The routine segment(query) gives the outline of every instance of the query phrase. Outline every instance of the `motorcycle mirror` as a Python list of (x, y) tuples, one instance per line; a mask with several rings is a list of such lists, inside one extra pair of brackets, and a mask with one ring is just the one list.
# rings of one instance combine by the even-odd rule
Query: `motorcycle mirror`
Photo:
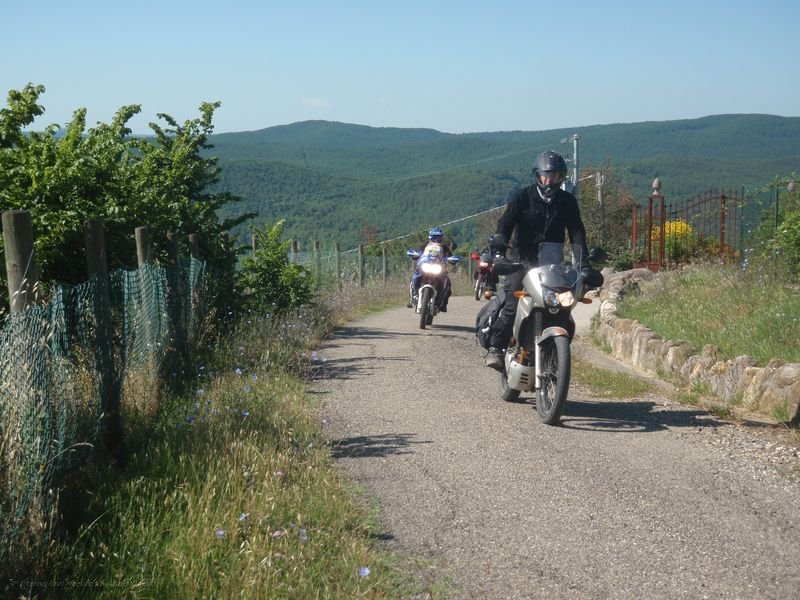
[(478, 260), (480, 259), (480, 255), (477, 253), (471, 253), (470, 256), (472, 260)]
[(451, 264), (455, 264), (459, 262), (461, 258), (460, 256), (449, 256), (451, 257), (447, 257), (447, 262)]
[(413, 259), (418, 259), (420, 255), (417, 251), (410, 249), (406, 251), (407, 256)]
[(599, 247), (594, 247), (589, 250), (588, 259), (593, 262), (600, 263), (607, 261), (608, 256), (606, 251)]

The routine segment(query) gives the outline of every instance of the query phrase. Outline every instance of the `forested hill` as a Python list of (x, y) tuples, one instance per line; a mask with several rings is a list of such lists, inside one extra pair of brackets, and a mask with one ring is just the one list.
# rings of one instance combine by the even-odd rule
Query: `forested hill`
[[(576, 133), (580, 135), (579, 156), (582, 175), (593, 166), (609, 164), (640, 200), (646, 198), (656, 175), (663, 180), (663, 193), (670, 199), (684, 198), (710, 188), (756, 189), (782, 176), (800, 172), (800, 119), (761, 115), (718, 115), (699, 119), (603, 125), (531, 132), (520, 131), (450, 134), (429, 129), (379, 128), (325, 121), (307, 121), (250, 132), (211, 135), (209, 153), (219, 157), (222, 172), (220, 187), (245, 199), (225, 209), (225, 217), (247, 212), (257, 213), (254, 223), (286, 219), (285, 235), (302, 240), (340, 241), (347, 247), (366, 241), (368, 236), (386, 239), (483, 211), (502, 204), (511, 189), (529, 182), (531, 161), (541, 150), (554, 149), (571, 157), (572, 145), (560, 141)], [(471, 231), (454, 229), (468, 238)]]

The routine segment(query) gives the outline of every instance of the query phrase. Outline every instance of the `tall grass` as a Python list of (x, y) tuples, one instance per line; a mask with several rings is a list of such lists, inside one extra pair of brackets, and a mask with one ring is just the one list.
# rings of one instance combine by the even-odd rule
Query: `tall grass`
[[(419, 593), (393, 568), (392, 558), (375, 547), (370, 526), (371, 516), (355, 498), (332, 461), (302, 377), (312, 366), (311, 350), (339, 324), (378, 305), (405, 302), (408, 278), (404, 275), (394, 278), (387, 287), (349, 288), (344, 293), (327, 293), (316, 306), (304, 308), (289, 318), (260, 315), (246, 316), (197, 365), (186, 394), (162, 396), (156, 416), (145, 426), (127, 422), (125, 431), (133, 437), (125, 469), (100, 469), (76, 478), (62, 493), (62, 531), (29, 572), (14, 576), (4, 591), (20, 596), (42, 598), (68, 596), (103, 598), (226, 598), (401, 597)], [(149, 381), (129, 386), (131, 391), (148, 389)]]
[(797, 284), (762, 271), (749, 271), (733, 265), (715, 264), (692, 265), (680, 271), (663, 273), (653, 283), (645, 284), (644, 293), (627, 295), (619, 306), (619, 314), (625, 318), (636, 319), (666, 339), (685, 341), (700, 349), (708, 343), (718, 346), (722, 356), (728, 359), (743, 355), (751, 355), (762, 367), (775, 357), (791, 362), (800, 362), (800, 290)]

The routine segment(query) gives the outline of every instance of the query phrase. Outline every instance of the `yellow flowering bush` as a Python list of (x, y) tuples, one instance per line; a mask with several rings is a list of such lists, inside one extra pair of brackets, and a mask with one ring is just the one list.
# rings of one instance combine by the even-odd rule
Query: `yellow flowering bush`
[[(665, 257), (672, 260), (686, 259), (696, 251), (698, 243), (697, 237), (691, 224), (683, 219), (675, 219), (664, 222), (664, 241)], [(661, 243), (661, 227), (655, 224), (651, 229), (651, 242), (656, 245)]]

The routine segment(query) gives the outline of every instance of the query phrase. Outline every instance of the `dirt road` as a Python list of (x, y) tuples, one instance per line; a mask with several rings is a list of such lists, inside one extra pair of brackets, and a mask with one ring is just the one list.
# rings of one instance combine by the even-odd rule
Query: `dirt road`
[(447, 578), (455, 598), (702, 598), (783, 599), (800, 596), (800, 485), (797, 455), (757, 429), (722, 422), (695, 408), (673, 404), (655, 395), (626, 400), (595, 399), (577, 385), (572, 388), (561, 427), (541, 425), (529, 395), (517, 403), (503, 403), (497, 393), (497, 374), (485, 367), (471, 328), (479, 303), (468, 297), (456, 297), (428, 330), (420, 330), (411, 309), (392, 309), (351, 323), (317, 353), (322, 361), (311, 387), (321, 398), (324, 429), (345, 472), (377, 502), (388, 549), (417, 559), (416, 576), (426, 579)]

